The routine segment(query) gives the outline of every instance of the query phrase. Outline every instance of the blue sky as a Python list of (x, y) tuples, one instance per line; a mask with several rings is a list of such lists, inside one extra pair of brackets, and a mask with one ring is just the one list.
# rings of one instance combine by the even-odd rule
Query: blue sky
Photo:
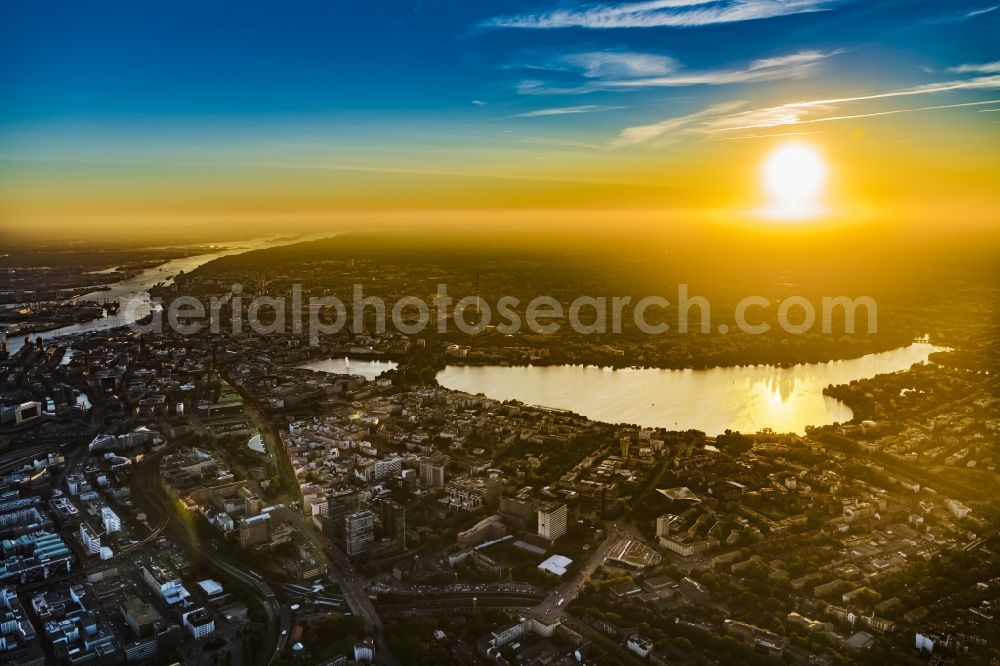
[[(381, 0), (377, 2), (223, 2), (145, 1), (68, 2), (13, 0), (0, 4), (0, 174), (14, 180), (15, 198), (33, 189), (74, 183), (74, 166), (158, 165), (264, 163), (270, 166), (442, 172), (481, 171), (491, 176), (616, 181), (623, 150), (633, 152), (628, 170), (646, 160), (667, 160), (677, 144), (688, 146), (681, 169), (719, 159), (711, 140), (799, 131), (825, 131), (871, 118), (893, 142), (932, 135), (940, 142), (967, 141), (996, 148), (1000, 84), (1000, 7), (996, 0), (944, 2), (909, 0), (656, 0), (628, 2)], [(529, 159), (557, 165), (548, 172), (517, 165)]]
[[(832, 83), (847, 77), (852, 90), (878, 84), (900, 87), (939, 79), (927, 71), (998, 59), (999, 11), (988, 2), (851, 2), (811, 0), (747, 1), (744, 6), (763, 5), (766, 18), (698, 24), (680, 28), (658, 22), (708, 8), (740, 5), (732, 2), (704, 2), (695, 6), (627, 14), (620, 28), (581, 27), (599, 4), (555, 2), (443, 2), (431, 0), (352, 2), (26, 2), (5, 2), (0, 12), (2, 51), (0, 118), (5, 121), (92, 117), (328, 113), (420, 111), (490, 117), (473, 100), (500, 107), (495, 113), (514, 113), (561, 106), (642, 106), (644, 97), (656, 101), (718, 92), (679, 88), (608, 93), (558, 94), (588, 80), (582, 54), (601, 52), (647, 56), (653, 74), (667, 66), (681, 72), (744, 67), (753, 60), (814, 51), (827, 55), (817, 76)], [(552, 94), (526, 94), (525, 82), (542, 81)], [(644, 3), (607, 3), (603, 7), (640, 6)], [(559, 10), (569, 18), (560, 23), (551, 17)], [(522, 28), (511, 25), (544, 25), (547, 18), (551, 27)]]

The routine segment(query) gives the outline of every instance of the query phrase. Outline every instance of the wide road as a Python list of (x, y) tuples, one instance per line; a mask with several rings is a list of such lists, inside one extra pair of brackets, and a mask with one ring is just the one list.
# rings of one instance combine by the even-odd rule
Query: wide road
[(336, 547), (326, 541), (326, 551), (331, 565), (330, 576), (340, 584), (342, 594), (355, 616), (363, 618), (368, 629), (372, 634), (376, 644), (375, 656), (377, 663), (387, 666), (400, 666), (400, 663), (393, 654), (383, 634), (383, 623), (366, 591), (366, 583), (356, 572), (347, 557)]
[(599, 566), (603, 564), (612, 548), (621, 538), (625, 538), (626, 532), (624, 528), (614, 523), (609, 529), (608, 534), (605, 539), (590, 556), (585, 565), (568, 580), (560, 584), (556, 589), (549, 593), (543, 601), (532, 609), (532, 613), (548, 622), (553, 622), (564, 617), (565, 608), (572, 600), (576, 598), (583, 587)]

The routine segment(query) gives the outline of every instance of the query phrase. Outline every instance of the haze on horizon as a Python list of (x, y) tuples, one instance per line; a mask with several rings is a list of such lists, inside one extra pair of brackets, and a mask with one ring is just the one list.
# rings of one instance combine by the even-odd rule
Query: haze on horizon
[(6, 3), (0, 13), (0, 238), (79, 241), (93, 239), (198, 241), (270, 233), (382, 229), (626, 230), (658, 236), (681, 229), (790, 231), (781, 220), (760, 219), (763, 164), (788, 142), (805, 143), (823, 159), (825, 213), (791, 233), (799, 234), (830, 225), (864, 229), (892, 227), (914, 236), (996, 232), (1000, 167), (1000, 8), (987, 2), (865, 2), (845, 0), (720, 0), (668, 2), (559, 3), (554, 0), (448, 3), (415, 1), (357, 5), (218, 3), (178, 11), (178, 4), (109, 2), (101, 5)]

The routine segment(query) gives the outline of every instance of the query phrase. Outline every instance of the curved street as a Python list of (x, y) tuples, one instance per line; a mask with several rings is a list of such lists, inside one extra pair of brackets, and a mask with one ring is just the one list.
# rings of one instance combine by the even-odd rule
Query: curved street
[(256, 663), (266, 666), (274, 662), (285, 651), (291, 626), (291, 611), (279, 602), (273, 590), (266, 582), (251, 575), (242, 569), (240, 564), (228, 560), (216, 550), (194, 540), (171, 507), (169, 499), (161, 489), (158, 466), (162, 454), (152, 456), (134, 469), (132, 480), (132, 497), (143, 506), (149, 516), (156, 516), (158, 528), (141, 543), (157, 537), (165, 530), (174, 542), (181, 546), (190, 554), (196, 556), (208, 566), (238, 581), (242, 586), (251, 590), (261, 603), (268, 617), (268, 628)]

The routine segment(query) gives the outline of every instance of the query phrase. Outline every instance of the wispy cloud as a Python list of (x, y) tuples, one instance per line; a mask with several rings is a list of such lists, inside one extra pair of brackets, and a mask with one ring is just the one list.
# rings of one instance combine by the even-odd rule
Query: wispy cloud
[(964, 22), (974, 18), (988, 14), (1000, 9), (1000, 5), (994, 5), (979, 9), (968, 11), (964, 10), (951, 12), (919, 21), (916, 25), (929, 25), (954, 24)]
[(599, 112), (622, 109), (626, 107), (618, 106), (581, 105), (577, 106), (548, 108), (516, 114), (513, 117), (527, 118), (577, 114)]
[(843, 106), (898, 97), (933, 94), (961, 90), (1000, 90), (1000, 75), (975, 77), (967, 80), (932, 83), (908, 88), (864, 95), (801, 101), (757, 109), (741, 110), (745, 105), (742, 101), (731, 103), (731, 109), (724, 104), (719, 104), (689, 115), (666, 119), (654, 124), (625, 128), (613, 142), (613, 146), (631, 145), (645, 142), (676, 132), (700, 134), (711, 134), (821, 123), (908, 113), (996, 104), (998, 100), (990, 100), (873, 111), (860, 110), (854, 113), (843, 113)]
[(588, 4), (574, 9), (557, 9), (541, 12), (495, 17), (481, 23), (482, 27), (534, 29), (582, 28), (597, 29), (672, 27), (691, 27), (756, 20), (827, 10), (834, 4), (833, 0), (646, 0), (648, 1), (608, 4)]
[[(603, 76), (596, 78), (596, 72), (609, 70), (607, 66), (594, 64), (586, 69), (592, 74), (590, 79), (577, 86), (553, 86), (539, 80), (526, 80), (519, 83), (518, 90), (521, 94), (586, 94), (591, 92), (662, 87), (679, 87), (701, 85), (720, 85), (801, 78), (809, 74), (824, 60), (841, 52), (804, 51), (791, 54), (755, 60), (742, 67), (705, 70), (682, 70), (676, 67), (659, 75), (645, 76)], [(635, 73), (638, 69), (633, 65), (628, 71)]]
[(613, 148), (644, 143), (674, 132), (701, 120), (730, 113), (744, 106), (746, 102), (740, 101), (734, 101), (714, 105), (703, 110), (690, 114), (666, 119), (656, 123), (625, 128), (612, 143)]
[(981, 15), (985, 14), (990, 13), (998, 9), (1000, 9), (1000, 5), (996, 5), (977, 10), (971, 11), (965, 14), (965, 18), (972, 18)]
[(663, 55), (646, 53), (597, 51), (572, 54), (559, 58), (562, 63), (580, 71), (583, 76), (597, 79), (640, 78), (665, 75), (678, 69), (680, 65), (675, 59)]
[(801, 125), (893, 115), (906, 113), (968, 107), (986, 104), (996, 104), (999, 100), (992, 100), (908, 108), (840, 115), (813, 117), (804, 117), (808, 110), (797, 110), (782, 118), (768, 112), (772, 110), (751, 111), (713, 120), (705, 124), (704, 132), (724, 132), (738, 130), (769, 128), (788, 125)]
[(964, 64), (956, 67), (948, 68), (948, 72), (964, 74), (971, 73), (989, 74), (992, 73), (1000, 73), (1000, 60), (995, 62), (976, 64)]
[(486, 106), (487, 104), (484, 100), (475, 99), (470, 102), (474, 105), (480, 107)]
[[(816, 117), (822, 113), (833, 113), (843, 105), (847, 104), (899, 97), (931, 94), (961, 90), (979, 90), (1000, 89), (1000, 76), (984, 76), (965, 80), (934, 83), (897, 90), (857, 96), (802, 101), (746, 111), (716, 119), (709, 124), (712, 131), (723, 131), (773, 127), (879, 115), (888, 115), (902, 111), (888, 111), (823, 118)], [(922, 107), (903, 111), (928, 110), (947, 107)]]
[(745, 67), (741, 68), (683, 72), (662, 76), (628, 80), (604, 81), (603, 86), (618, 88), (656, 87), (671, 87), (697, 85), (719, 85), (802, 77), (812, 71), (814, 67), (827, 58), (840, 52), (804, 51), (783, 56), (755, 60)]

